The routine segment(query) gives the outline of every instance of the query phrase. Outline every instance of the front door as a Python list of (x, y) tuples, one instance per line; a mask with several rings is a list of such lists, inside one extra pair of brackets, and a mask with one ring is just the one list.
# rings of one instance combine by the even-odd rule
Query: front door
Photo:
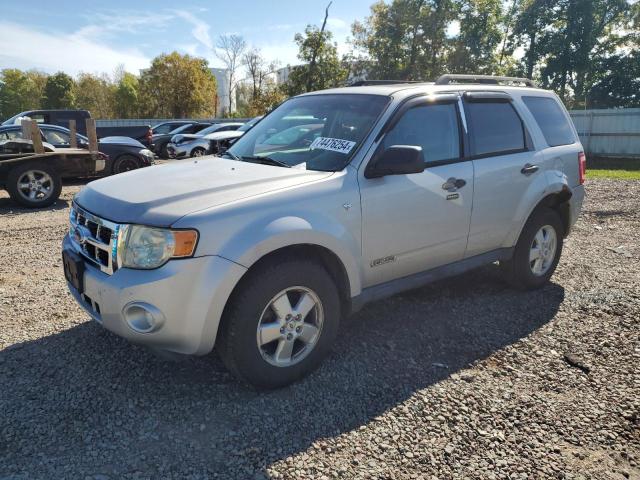
[(456, 96), (446, 95), (443, 100), (422, 98), (412, 100), (403, 107), (382, 140), (378, 152), (394, 145), (413, 145), (422, 147), (426, 169), (423, 173), (389, 176), (372, 179), (360, 178), (363, 229), (364, 287), (403, 277), (462, 259), (467, 245), (473, 190), (473, 162), (463, 160), (463, 133)]

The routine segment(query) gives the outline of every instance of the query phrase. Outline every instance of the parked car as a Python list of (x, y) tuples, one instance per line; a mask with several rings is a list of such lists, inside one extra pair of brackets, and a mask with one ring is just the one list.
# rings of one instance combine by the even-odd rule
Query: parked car
[(174, 121), (168, 121), (160, 123), (156, 125), (151, 128), (153, 135), (160, 134), (165, 134), (170, 132), (181, 126), (189, 124), (194, 122), (187, 120), (176, 120)]
[(174, 135), (181, 134), (195, 134), (211, 126), (211, 123), (197, 122), (190, 122), (178, 126), (172, 130), (166, 133), (158, 133), (153, 135), (152, 140), (152, 148), (155, 154), (164, 159), (168, 158), (167, 146)]
[[(18, 123), (22, 117), (28, 117), (36, 121), (40, 124), (58, 125), (67, 128), (70, 120), (75, 120), (77, 132), (86, 136), (86, 119), (91, 118), (90, 112), (86, 110), (32, 110), (19, 113), (3, 122), (2, 125), (12, 125)], [(151, 144), (152, 131), (149, 125), (142, 125), (138, 126), (98, 127), (96, 129), (98, 139), (113, 136), (130, 137), (138, 141), (148, 148)]]
[(218, 131), (190, 140), (186, 139), (178, 144), (170, 143), (167, 147), (169, 158), (176, 159), (213, 154), (218, 154), (224, 152), (231, 144), (231, 143), (239, 138), (247, 131), (253, 127), (263, 116), (258, 116), (244, 124), (236, 130), (228, 130)]
[[(98, 142), (98, 150), (107, 156), (106, 166), (100, 174), (105, 175), (117, 174), (154, 164), (154, 154), (139, 142), (127, 137), (105, 137)], [(39, 128), (45, 141), (57, 148), (68, 148), (70, 144), (70, 131), (66, 128), (54, 125), (40, 124)], [(22, 130), (20, 126), (14, 125), (2, 125), (0, 129), (0, 140), (9, 140), (22, 138)], [(87, 149), (89, 141), (87, 137), (77, 133), (78, 147)]]
[[(370, 302), (496, 261), (510, 282), (522, 289), (536, 289), (548, 283), (560, 259), (563, 243), (579, 214), (584, 196), (585, 154), (567, 111), (554, 93), (540, 89), (527, 79), (447, 75), (430, 84), (367, 85), (325, 90), (288, 99), (270, 113), (219, 157), (209, 161), (181, 162), (92, 182), (77, 195), (70, 215), (71, 228), (62, 245), (68, 287), (80, 305), (105, 328), (136, 343), (184, 354), (207, 354), (215, 347), (228, 368), (243, 380), (260, 387), (278, 387), (297, 380), (318, 366), (337, 338), (340, 318)], [(323, 124), (322, 132), (308, 145), (300, 145), (297, 139), (266, 152), (258, 152), (259, 139), (283, 132), (284, 118), (305, 111), (305, 125)], [(99, 224), (102, 240), (82, 243)], [(403, 319), (393, 319), (401, 329)]]
[[(198, 142), (197, 141), (208, 135), (215, 133), (232, 132), (239, 130), (244, 124), (242, 123), (216, 123), (202, 130), (196, 134), (184, 134), (180, 133), (173, 135), (169, 143), (173, 148), (173, 156), (171, 156), (169, 145), (167, 145), (167, 152), (171, 158), (180, 158), (186, 156), (190, 157), (206, 155), (209, 149), (209, 145), (208, 141)], [(179, 156), (177, 151), (181, 151)]]
[(49, 143), (42, 142), (43, 152), (36, 153), (32, 141), (19, 138), (12, 139), (0, 139), (0, 187), (7, 190), (12, 200), (24, 207), (33, 208), (41, 208), (51, 205), (59, 198), (62, 187), (62, 178), (70, 177), (94, 175), (105, 168), (106, 156), (100, 153), (94, 157), (88, 150), (78, 149), (57, 149)]

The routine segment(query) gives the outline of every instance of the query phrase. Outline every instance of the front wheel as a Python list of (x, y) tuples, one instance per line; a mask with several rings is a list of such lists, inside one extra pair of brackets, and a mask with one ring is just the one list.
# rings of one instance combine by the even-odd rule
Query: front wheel
[(205, 156), (207, 152), (206, 151), (205, 149), (200, 147), (197, 147), (192, 150), (191, 155), (193, 157), (200, 157)]
[(217, 348), (226, 366), (239, 378), (259, 388), (277, 388), (291, 383), (303, 377), (319, 365), (336, 338), (339, 323), (340, 311), (338, 292), (332, 279), (323, 266), (311, 261), (291, 259), (272, 263), (248, 274), (238, 287), (225, 310)]
[(564, 229), (560, 216), (554, 211), (550, 209), (545, 209), (534, 213), (526, 223), (516, 246), (512, 259), (501, 263), (500, 265), (508, 280), (515, 286), (522, 289), (533, 289), (540, 288), (549, 281), (557, 266), (562, 252)]
[(113, 174), (118, 174), (126, 172), (140, 168), (141, 164), (139, 160), (135, 157), (131, 155), (123, 155), (118, 157), (114, 163), (112, 168)]
[(54, 203), (59, 198), (62, 187), (62, 182), (60, 176), (52, 166), (39, 163), (33, 163), (19, 166), (10, 171), (7, 178), (7, 189), (11, 198), (16, 202), (23, 206), (31, 208), (41, 208), (49, 206)]

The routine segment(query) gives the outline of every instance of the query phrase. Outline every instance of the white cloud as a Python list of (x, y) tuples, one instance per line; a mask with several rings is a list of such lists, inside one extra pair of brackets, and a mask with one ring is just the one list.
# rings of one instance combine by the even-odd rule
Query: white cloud
[(335, 18), (329, 17), (327, 20), (327, 26), (331, 28), (329, 29), (336, 30), (345, 30), (349, 28), (349, 24), (345, 21), (339, 18)]
[(209, 33), (210, 28), (208, 24), (187, 11), (176, 11), (175, 14), (182, 18), (191, 24), (193, 27), (191, 32), (194, 38), (201, 44), (209, 50), (213, 50), (214, 46), (213, 42)]
[(73, 34), (66, 34), (59, 32), (53, 32), (49, 33), (25, 27), (9, 22), (0, 21), (0, 68), (19, 68), (24, 69), (35, 68), (50, 72), (63, 71), (75, 75), (81, 71), (90, 72), (104, 72), (111, 73), (117, 65), (124, 64), (125, 70), (137, 73), (139, 69), (148, 67), (149, 59), (136, 49), (115, 49), (91, 38), (91, 31), (81, 30)]

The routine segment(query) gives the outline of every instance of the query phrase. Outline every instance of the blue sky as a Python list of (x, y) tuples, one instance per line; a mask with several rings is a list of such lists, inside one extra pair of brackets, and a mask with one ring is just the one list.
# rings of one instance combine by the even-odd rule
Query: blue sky
[[(296, 32), (301, 32), (308, 23), (321, 25), (327, 0), (251, 0), (167, 1), (163, 0), (145, 1), (112, 0), (100, 3), (74, 0), (3, 0), (0, 21), (0, 68), (39, 69), (48, 72), (62, 70), (75, 75), (81, 71), (92, 73), (112, 73), (118, 64), (124, 64), (126, 70), (137, 73), (138, 69), (147, 67), (150, 59), (161, 53), (175, 50), (207, 58), (212, 66), (221, 66), (211, 51), (219, 35), (233, 33), (242, 35), (250, 45), (260, 48), (268, 60), (278, 60), (282, 66), (296, 63), (297, 49), (293, 39)], [(335, 36), (340, 52), (348, 51), (347, 38), (350, 34), (350, 25), (356, 19), (362, 19), (369, 14), (369, 7), (375, 0), (333, 0), (328, 25)]]

